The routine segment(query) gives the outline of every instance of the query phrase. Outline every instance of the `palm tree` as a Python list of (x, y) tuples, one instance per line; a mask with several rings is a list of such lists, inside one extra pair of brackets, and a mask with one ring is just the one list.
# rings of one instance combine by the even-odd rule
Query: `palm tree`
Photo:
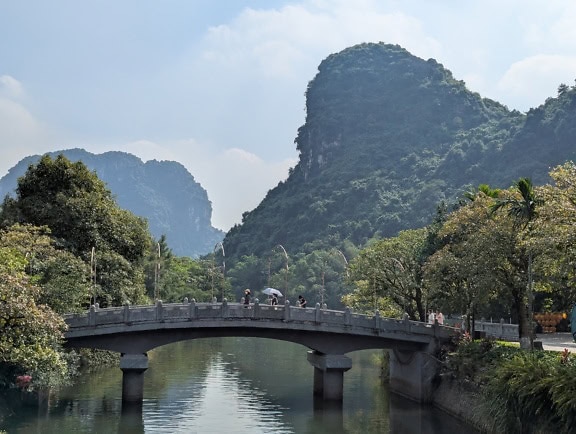
[[(492, 213), (504, 208), (508, 208), (508, 214), (513, 220), (514, 225), (518, 230), (530, 229), (529, 224), (537, 215), (537, 206), (543, 205), (543, 200), (537, 197), (534, 190), (532, 182), (530, 178), (521, 178), (513, 184), (520, 197), (496, 198), (496, 202), (492, 207)], [(520, 341), (523, 348), (533, 349), (533, 342), (534, 338), (532, 321), (533, 313), (533, 296), (532, 251), (528, 248), (528, 271), (527, 269), (528, 280), (526, 293), (528, 300), (526, 311), (524, 315), (519, 315), (520, 329)]]
[(530, 178), (521, 178), (514, 183), (514, 187), (520, 193), (521, 199), (511, 198), (497, 199), (492, 208), (493, 211), (497, 211), (501, 208), (508, 208), (508, 215), (513, 218), (516, 225), (522, 229), (526, 228), (531, 221), (536, 217), (536, 207), (543, 203), (542, 199), (537, 198)]
[(479, 192), (483, 193), (487, 196), (493, 198), (498, 198), (501, 190), (499, 189), (495, 189), (491, 188), (488, 184), (480, 184), (477, 190), (470, 189), (464, 193), (464, 198), (474, 202)]

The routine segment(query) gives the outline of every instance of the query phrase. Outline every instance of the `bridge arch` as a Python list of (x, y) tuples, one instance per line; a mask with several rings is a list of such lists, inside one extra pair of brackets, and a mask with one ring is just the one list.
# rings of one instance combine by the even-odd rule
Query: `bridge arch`
[(65, 315), (68, 326), (66, 337), (68, 346), (104, 349), (122, 353), (120, 367), (123, 371), (123, 400), (142, 400), (143, 386), (143, 374), (148, 367), (147, 352), (157, 347), (176, 342), (200, 338), (241, 336), (274, 339), (297, 343), (309, 348), (308, 360), (314, 368), (314, 393), (330, 400), (342, 400), (343, 373), (351, 368), (351, 359), (344, 354), (358, 350), (375, 348), (395, 350), (391, 353), (391, 387), (395, 382), (395, 377), (399, 378), (398, 387), (404, 392), (416, 389), (415, 393), (403, 393), (419, 401), (426, 400), (420, 384), (415, 388), (411, 383), (422, 381), (423, 376), (419, 371), (422, 365), (422, 359), (407, 365), (402, 356), (432, 353), (441, 342), (450, 338), (454, 332), (452, 328), (404, 320), (381, 318), (377, 312), (374, 316), (355, 314), (349, 310), (343, 311), (323, 309), (319, 307), (305, 309), (291, 306), (289, 302), (282, 306), (261, 305), (257, 302), (247, 308), (241, 304), (230, 304), (225, 301), (221, 303), (201, 303), (191, 302), (164, 304), (159, 300), (154, 306), (125, 306), (117, 308), (99, 309), (93, 305), (88, 313)]

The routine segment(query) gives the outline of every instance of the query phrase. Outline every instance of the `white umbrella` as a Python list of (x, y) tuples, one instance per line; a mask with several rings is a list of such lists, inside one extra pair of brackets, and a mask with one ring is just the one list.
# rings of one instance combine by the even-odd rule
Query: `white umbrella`
[(267, 295), (275, 295), (279, 297), (281, 297), (284, 295), (277, 289), (268, 287), (263, 290), (263, 293)]

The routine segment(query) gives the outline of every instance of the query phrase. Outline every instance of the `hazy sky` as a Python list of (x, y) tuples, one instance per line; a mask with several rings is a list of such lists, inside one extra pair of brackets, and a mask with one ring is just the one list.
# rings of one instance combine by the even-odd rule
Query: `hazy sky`
[(298, 162), (294, 139), (305, 118), (305, 89), (325, 57), (357, 43), (381, 41), (400, 45), (421, 58), (435, 58), (474, 91), (524, 112), (556, 94), (559, 83), (573, 85), (576, 75), (576, 1), (572, 0), (310, 0), (292, 1), (268, 0), (0, 0), (0, 177), (25, 156), (78, 146), (96, 154), (110, 150), (128, 151), (144, 160), (174, 160), (183, 164), (208, 193), (213, 206), (213, 225), (224, 230), (241, 221), (241, 213), (254, 209), (269, 190), (287, 178), (288, 169)]

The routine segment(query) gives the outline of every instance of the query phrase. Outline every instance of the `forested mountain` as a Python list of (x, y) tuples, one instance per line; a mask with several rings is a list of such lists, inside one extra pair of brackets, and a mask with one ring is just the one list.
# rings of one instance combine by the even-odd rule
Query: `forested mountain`
[[(165, 234), (169, 246), (176, 255), (194, 257), (213, 252), (215, 244), (222, 240), (224, 233), (211, 226), (212, 207), (206, 192), (183, 165), (177, 162), (152, 160), (144, 163), (138, 158), (130, 154), (122, 152), (108, 152), (101, 154), (93, 154), (81, 149), (71, 149), (47, 153), (52, 157), (62, 154), (72, 161), (82, 161), (90, 170), (94, 170), (107, 185), (121, 207), (148, 220), (151, 233), (157, 238)], [(24, 158), (0, 180), (0, 196), (13, 195), (16, 186), (17, 178), (23, 175), (30, 164), (37, 163), (41, 156), (37, 155)]]
[(431, 222), (439, 203), (456, 201), (469, 189), (482, 183), (505, 189), (521, 176), (531, 178), (536, 185), (548, 181), (549, 168), (576, 157), (576, 88), (560, 85), (557, 98), (550, 98), (542, 105), (524, 114), (472, 92), (437, 61), (420, 59), (399, 46), (380, 43), (358, 45), (329, 56), (320, 64), (318, 73), (309, 84), (306, 93), (307, 117), (295, 140), (299, 154), (299, 161), (286, 180), (270, 191), (257, 208), (245, 214), (242, 223), (232, 228), (223, 240), (227, 255), (231, 259), (250, 254), (260, 255), (280, 244), (292, 253), (342, 246), (347, 240), (358, 246), (375, 236), (393, 236), (403, 229), (421, 227)]

